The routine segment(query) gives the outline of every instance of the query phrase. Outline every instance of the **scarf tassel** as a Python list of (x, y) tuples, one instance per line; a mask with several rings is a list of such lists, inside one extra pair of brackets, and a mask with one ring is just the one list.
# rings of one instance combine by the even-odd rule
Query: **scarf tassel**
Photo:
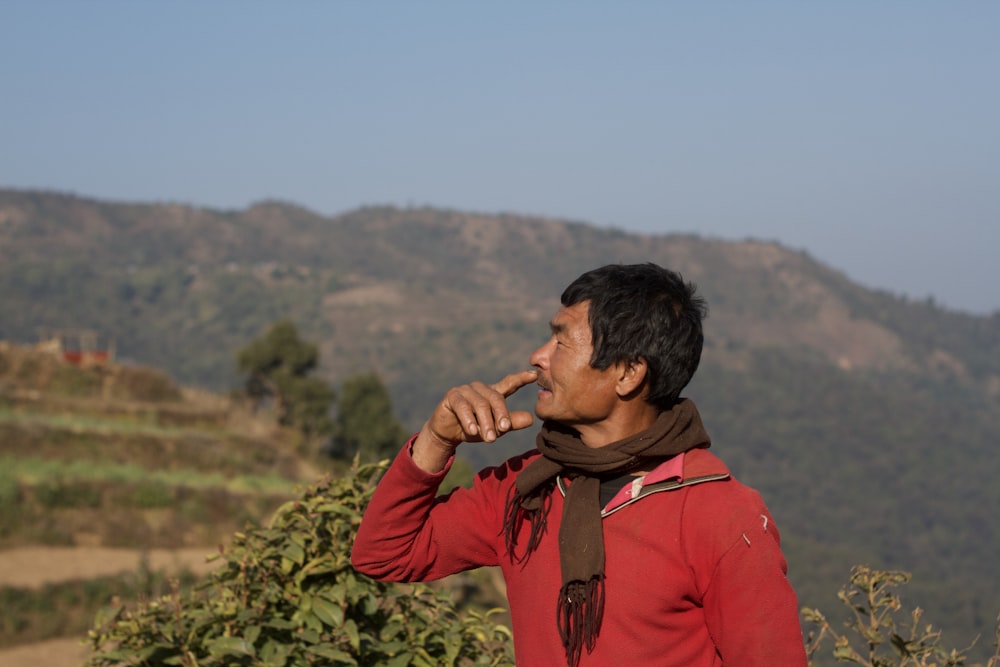
[[(513, 562), (523, 563), (537, 547), (546, 530), (547, 517), (549, 508), (551, 504), (551, 487), (547, 489), (540, 489), (538, 497), (527, 502), (516, 493), (516, 487), (512, 485), (506, 501), (503, 531), (508, 553)], [(521, 523), (526, 519), (529, 523), (529, 529), (528, 542), (521, 556), (516, 555), (517, 537)], [(525, 507), (525, 504), (531, 504), (531, 508)]]
[(589, 654), (594, 648), (603, 618), (604, 596), (604, 576), (597, 575), (586, 582), (580, 581), (572, 581), (564, 585), (560, 591), (557, 613), (560, 636), (565, 649), (569, 666), (574, 667), (578, 665), (584, 646)]

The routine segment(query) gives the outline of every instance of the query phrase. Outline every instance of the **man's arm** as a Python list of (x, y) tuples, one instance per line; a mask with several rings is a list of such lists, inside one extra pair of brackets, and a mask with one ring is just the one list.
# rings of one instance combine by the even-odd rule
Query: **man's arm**
[(416, 437), (401, 451), (378, 486), (359, 528), (352, 553), (352, 564), (361, 572), (378, 579), (400, 581), (430, 580), (478, 566), (496, 564), (497, 523), (505, 497), (499, 481), (510, 476), (479, 475), (473, 490), (458, 489), (445, 497), (437, 498), (436, 494), (459, 444), (468, 441), (493, 441), (508, 431), (529, 426), (533, 420), (528, 412), (508, 412), (505, 400), (513, 392), (538, 378), (532, 370), (509, 375), (494, 385), (474, 383), (450, 390)]
[[(746, 487), (735, 489), (728, 482), (720, 486), (706, 485), (701, 489), (710, 493), (698, 494), (701, 505), (697, 525), (687, 524), (691, 529), (687, 539), (689, 553), (701, 551), (703, 557), (700, 575), (706, 624), (725, 665), (741, 667), (806, 667), (807, 661), (799, 618), (797, 598), (787, 578), (787, 564), (780, 548), (780, 537), (771, 515), (757, 493)], [(714, 493), (725, 486), (736, 492), (727, 495)], [(703, 550), (694, 541), (709, 545)]]

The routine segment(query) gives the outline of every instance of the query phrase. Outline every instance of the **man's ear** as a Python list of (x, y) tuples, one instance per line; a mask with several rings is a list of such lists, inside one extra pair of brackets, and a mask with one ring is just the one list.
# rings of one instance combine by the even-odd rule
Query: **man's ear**
[(646, 359), (640, 358), (638, 360), (621, 362), (619, 366), (619, 372), (616, 386), (616, 390), (619, 396), (624, 399), (633, 397), (639, 395), (645, 387), (648, 370)]

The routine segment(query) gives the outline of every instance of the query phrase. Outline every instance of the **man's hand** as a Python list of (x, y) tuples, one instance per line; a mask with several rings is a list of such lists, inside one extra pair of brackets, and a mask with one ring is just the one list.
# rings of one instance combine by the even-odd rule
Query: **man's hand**
[(537, 371), (529, 370), (508, 375), (493, 385), (477, 382), (453, 388), (448, 391), (420, 432), (412, 446), (413, 460), (421, 468), (432, 473), (441, 471), (460, 443), (465, 442), (492, 442), (509, 431), (526, 428), (533, 423), (533, 415), (524, 411), (508, 411), (505, 399), (521, 388), (536, 381), (538, 376)]

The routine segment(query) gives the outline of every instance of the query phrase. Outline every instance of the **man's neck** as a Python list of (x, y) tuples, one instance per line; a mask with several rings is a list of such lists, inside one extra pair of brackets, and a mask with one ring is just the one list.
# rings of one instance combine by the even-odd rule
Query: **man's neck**
[(618, 441), (640, 432), (652, 426), (660, 413), (653, 407), (642, 400), (641, 404), (626, 403), (602, 421), (591, 424), (574, 425), (575, 430), (579, 432), (581, 440), (587, 447), (596, 449)]

